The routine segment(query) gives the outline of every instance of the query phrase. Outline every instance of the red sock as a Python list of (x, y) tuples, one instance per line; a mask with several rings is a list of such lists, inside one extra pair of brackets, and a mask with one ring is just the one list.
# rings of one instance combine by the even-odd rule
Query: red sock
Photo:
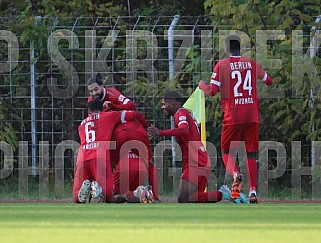
[(158, 187), (158, 173), (157, 168), (154, 166), (155, 165), (150, 163), (148, 167), (148, 181), (151, 186), (152, 186), (152, 190), (154, 197), (155, 200), (159, 200), (159, 196), (158, 192), (159, 188)]
[(109, 190), (106, 190), (104, 197), (104, 202), (111, 202), (113, 198), (113, 191)]
[(247, 161), (247, 167), (249, 179), (248, 181), (249, 185), (247, 185), (251, 188), (257, 188), (257, 179), (258, 169), (256, 160), (253, 158), (248, 158)]
[(226, 168), (226, 170), (230, 175), (234, 176), (235, 173), (239, 173), (238, 167), (237, 167), (235, 159), (228, 153), (226, 153), (222, 155), (222, 158)]
[(213, 203), (218, 202), (222, 200), (222, 193), (219, 191), (214, 191), (212, 192), (196, 192), (191, 195), (192, 197), (193, 202), (204, 203), (208, 203), (212, 202)]

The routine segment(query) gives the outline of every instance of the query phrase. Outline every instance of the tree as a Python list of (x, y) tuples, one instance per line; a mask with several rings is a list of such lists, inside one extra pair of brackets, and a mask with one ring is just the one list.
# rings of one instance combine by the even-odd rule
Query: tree
[[(268, 34), (268, 30), (279, 30), (284, 31), (286, 37), (276, 41), (272, 41), (268, 42), (268, 47), (267, 58), (282, 59), (282, 64), (277, 70), (268, 70), (274, 81), (273, 92), (281, 92), (280, 98), (268, 99), (262, 99), (261, 104), (263, 126), (261, 132), (265, 134), (264, 139), (275, 140), (286, 143), (290, 148), (290, 142), (294, 140), (307, 141), (317, 140), (321, 138), (320, 115), (320, 94), (319, 85), (306, 75), (299, 81), (300, 87), (295, 87), (296, 84), (292, 65), (294, 56), (292, 50), (297, 47), (305, 52), (310, 43), (310, 30), (312, 25), (321, 26), (314, 23), (315, 17), (321, 14), (319, 2), (311, 1), (291, 1), (287, 0), (271, 1), (245, 1), (241, 0), (237, 1), (232, 0), (222, 1), (218, 0), (214, 1), (206, 0), (204, 4), (207, 13), (215, 16), (220, 22), (220, 26), (226, 29), (240, 30), (246, 33), (251, 39), (253, 57), (260, 55), (255, 48), (261, 43), (256, 43), (256, 38), (257, 30), (261, 30)], [(303, 33), (303, 46), (298, 46), (294, 35), (295, 31), (301, 31), (296, 33)], [(319, 63), (321, 59), (317, 56), (313, 61), (314, 66), (317, 67), (317, 72), (320, 73)], [(313, 89), (316, 96), (313, 101), (315, 107), (311, 110), (311, 89)], [(305, 61), (310, 64), (309, 56), (301, 59), (303, 66)], [(300, 98), (292, 93), (299, 89), (300, 91)], [(310, 70), (303, 67), (301, 71)], [(314, 125), (315, 131), (311, 130)]]

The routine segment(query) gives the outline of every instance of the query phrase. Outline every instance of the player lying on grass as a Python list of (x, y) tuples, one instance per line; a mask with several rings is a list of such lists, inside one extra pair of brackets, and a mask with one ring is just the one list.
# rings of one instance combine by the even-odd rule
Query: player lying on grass
[(162, 108), (167, 116), (174, 116), (174, 124), (175, 128), (167, 130), (160, 130), (153, 126), (148, 128), (149, 137), (160, 136), (175, 136), (182, 152), (183, 163), (182, 168), (182, 175), (180, 180), (178, 202), (181, 203), (195, 202), (204, 203), (213, 202), (213, 203), (221, 201), (223, 196), (227, 195), (227, 199), (231, 199), (229, 193), (224, 186), (217, 191), (205, 192), (210, 172), (210, 161), (208, 153), (203, 145), (201, 141), (199, 129), (196, 121), (190, 111), (182, 107), (181, 102), (181, 97), (179, 93), (175, 91), (169, 91), (164, 94), (162, 101)]
[[(115, 127), (111, 140), (116, 142), (116, 150), (111, 151), (111, 160), (115, 166), (118, 163), (120, 155), (119, 154), (120, 149), (124, 143), (133, 140), (143, 141), (148, 150), (148, 155), (150, 159), (147, 166), (148, 172), (148, 181), (152, 188), (153, 195), (155, 201), (159, 201), (158, 186), (158, 173), (157, 169), (154, 165), (153, 160), (153, 156), (151, 146), (146, 131), (138, 121), (135, 120), (126, 122), (125, 124), (120, 124)], [(119, 92), (117, 89), (109, 87), (110, 88), (105, 88), (103, 82), (100, 78), (93, 77), (87, 80), (87, 87), (90, 94), (88, 101), (95, 99), (99, 99), (103, 102), (104, 110), (105, 111), (133, 110), (136, 109), (136, 104), (132, 101)], [(127, 157), (127, 151), (126, 154)]]
[(150, 125), (148, 123), (140, 112), (132, 111), (123, 111), (103, 112), (103, 102), (98, 99), (94, 99), (87, 104), (88, 112), (88, 117), (82, 121), (78, 128), (81, 145), (78, 154), (74, 180), (73, 190), (74, 200), (77, 203), (84, 203), (91, 196), (96, 199), (100, 199), (104, 202), (111, 202), (113, 198), (113, 179), (112, 170), (110, 162), (110, 151), (113, 147), (111, 143), (111, 135), (114, 128), (117, 124), (136, 119), (146, 128)]

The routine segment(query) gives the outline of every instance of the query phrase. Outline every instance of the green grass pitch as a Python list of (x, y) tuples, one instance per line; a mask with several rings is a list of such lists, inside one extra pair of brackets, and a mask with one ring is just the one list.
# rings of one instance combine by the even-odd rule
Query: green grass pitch
[(85, 204), (81, 205), (60, 203), (54, 204), (41, 203), (27, 204), (23, 203), (9, 204), (0, 204), (0, 238), (2, 243), (15, 242), (27, 243), (32, 242), (114, 242), (143, 242), (194, 242), (198, 243), (209, 242), (247, 242), (299, 242), (321, 242), (321, 204), (286, 204), (264, 203), (256, 205), (238, 205), (226, 203), (208, 204), (180, 204), (172, 203), (150, 204)]

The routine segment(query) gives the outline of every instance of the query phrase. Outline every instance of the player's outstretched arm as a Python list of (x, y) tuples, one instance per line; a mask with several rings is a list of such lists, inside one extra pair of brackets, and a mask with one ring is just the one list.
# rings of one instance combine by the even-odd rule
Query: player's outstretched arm
[(142, 113), (137, 111), (122, 111), (121, 118), (121, 122), (124, 123), (127, 121), (134, 120), (136, 119), (137, 120), (142, 124), (145, 129), (149, 127), (150, 125), (146, 120)]
[(257, 64), (257, 76), (258, 74), (257, 78), (260, 79), (268, 86), (272, 85), (272, 78), (262, 69), (260, 65)]
[(109, 96), (111, 102), (107, 104), (109, 109), (114, 111), (129, 110), (135, 110), (136, 108), (136, 104), (132, 101), (126, 97), (116, 89), (114, 88), (108, 88), (106, 89)]
[(165, 130), (160, 130), (157, 128), (153, 126), (147, 128), (149, 137), (151, 138), (157, 136), (175, 136), (179, 137), (180, 136), (187, 135), (189, 132), (189, 127), (186, 125), (184, 125), (177, 128)]
[(148, 134), (149, 139), (151, 139), (155, 137), (160, 135), (160, 130), (156, 127), (152, 125), (151, 126), (147, 128)]
[(125, 98), (129, 101), (126, 103), (121, 103), (117, 104), (113, 103), (109, 103), (108, 106), (111, 110), (117, 111), (124, 110), (135, 110), (136, 108), (136, 104), (132, 101), (131, 101), (127, 98)]
[(212, 83), (208, 84), (206, 82), (201, 80), (199, 83), (199, 88), (204, 91), (205, 94), (209, 96), (215, 96), (218, 91), (219, 87), (219, 86), (211, 84)]
[(266, 74), (265, 73), (265, 78), (264, 76), (263, 80), (267, 86), (271, 86), (273, 81), (272, 82), (272, 78)]

